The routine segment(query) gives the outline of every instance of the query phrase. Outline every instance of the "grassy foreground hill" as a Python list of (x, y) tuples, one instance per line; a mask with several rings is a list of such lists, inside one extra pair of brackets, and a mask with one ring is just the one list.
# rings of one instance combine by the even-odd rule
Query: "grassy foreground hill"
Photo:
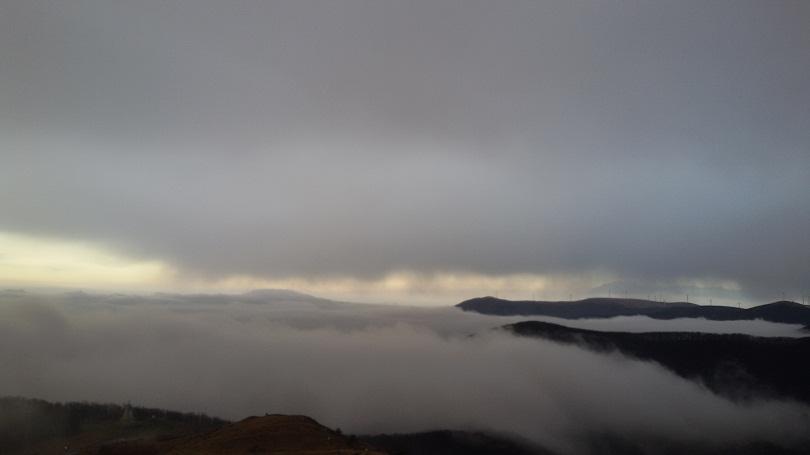
[(264, 453), (306, 455), (382, 454), (353, 436), (347, 436), (328, 428), (306, 416), (269, 415), (248, 418), (234, 423), (200, 414), (182, 413), (160, 409), (111, 404), (81, 403), (56, 403), (16, 397), (2, 397), (0, 401), (0, 454), (21, 455), (98, 455), (231, 454)]
[(270, 414), (231, 422), (201, 414), (185, 413), (125, 405), (88, 403), (53, 403), (42, 400), (13, 397), (0, 397), (0, 454), (5, 455), (180, 455), (203, 454), (356, 455), (448, 455), (459, 454), (524, 455), (535, 454), (546, 455), (547, 451), (495, 435), (444, 430), (423, 433), (359, 436), (343, 434), (339, 429), (333, 430), (306, 416)]
[(140, 438), (159, 438), (165, 435), (181, 435), (202, 432), (227, 424), (224, 420), (197, 413), (183, 413), (161, 409), (126, 405), (79, 402), (63, 403), (54, 403), (41, 400), (16, 397), (0, 397), (0, 454), (24, 454), (77, 453), (79, 448), (95, 446), (107, 441)]
[[(88, 403), (71, 403), (63, 404), (19, 398), (0, 398), (0, 455), (172, 455), (203, 454), (352, 455), (553, 455), (554, 452), (519, 438), (476, 432), (440, 430), (418, 433), (353, 436), (325, 427), (309, 417), (292, 415), (268, 415), (247, 418), (233, 423), (196, 414), (179, 413), (157, 409)], [(648, 439), (641, 444), (630, 435), (593, 433), (583, 433), (583, 453), (598, 455), (657, 453), (666, 454), (730, 455), (779, 454), (791, 455), (810, 453), (810, 447), (784, 448), (765, 442), (719, 447), (666, 439)], [(78, 429), (66, 432), (63, 424), (64, 408), (81, 407)]]
[(106, 455), (165, 454), (170, 455), (260, 454), (297, 455), (384, 455), (384, 452), (377, 451), (353, 436), (346, 436), (337, 431), (332, 430), (305, 416), (289, 415), (267, 415), (259, 417), (249, 417), (238, 422), (227, 424), (219, 428), (200, 433), (171, 437), (117, 441), (79, 451), (77, 455)]

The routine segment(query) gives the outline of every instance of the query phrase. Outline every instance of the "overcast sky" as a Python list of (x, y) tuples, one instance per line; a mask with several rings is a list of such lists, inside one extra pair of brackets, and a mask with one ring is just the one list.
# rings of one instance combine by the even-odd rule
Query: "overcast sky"
[[(549, 297), (585, 291), (612, 281), (724, 289), (761, 303), (786, 295), (797, 300), (810, 291), (810, 3), (803, 1), (500, 1), (142, 1), (134, 2), (9, 0), (0, 5), (0, 284), (172, 287), (204, 282), (244, 288), (267, 283), (337, 294), (457, 296), (507, 288), (524, 297), (536, 292)], [(113, 261), (126, 279), (110, 278)]]

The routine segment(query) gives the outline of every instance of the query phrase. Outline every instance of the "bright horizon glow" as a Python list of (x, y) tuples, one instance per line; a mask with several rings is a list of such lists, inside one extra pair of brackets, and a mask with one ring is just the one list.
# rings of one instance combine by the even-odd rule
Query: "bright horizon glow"
[[(573, 275), (532, 274), (490, 275), (468, 272), (452, 272), (419, 273), (406, 270), (395, 271), (376, 278), (362, 278), (347, 276), (317, 277), (298, 276), (290, 277), (261, 277), (238, 275), (215, 278), (190, 275), (161, 260), (133, 258), (95, 243), (0, 232), (0, 287), (63, 288), (124, 292), (225, 293), (238, 293), (260, 288), (287, 289), (336, 300), (411, 305), (451, 305), (469, 298), (490, 295), (513, 300), (565, 300), (601, 296), (597, 289), (619, 278), (607, 272)], [(696, 289), (739, 289), (737, 283), (687, 280), (678, 284)], [(716, 297), (710, 302), (736, 306), (738, 300), (726, 300)], [(648, 299), (648, 295), (623, 294), (617, 288), (614, 295)], [(683, 300), (676, 295), (660, 294), (655, 297), (671, 300)]]
[(134, 260), (89, 243), (0, 232), (0, 284), (7, 286), (89, 287), (105, 288), (137, 288), (159, 286), (169, 273), (169, 267), (159, 261), (149, 260)]
[[(407, 271), (397, 271), (375, 279), (363, 279), (351, 277), (330, 277), (326, 278), (292, 277), (276, 279), (238, 275), (217, 279), (206, 279), (187, 275), (159, 260), (135, 259), (93, 243), (62, 239), (32, 236), (0, 231), (0, 285), (10, 287), (84, 288), (113, 291), (228, 292), (240, 292), (260, 288), (289, 289), (335, 299), (348, 299), (360, 301), (427, 305), (443, 303), (451, 304), (461, 299), (490, 294), (506, 298), (525, 299), (534, 297), (561, 298), (569, 292), (574, 283), (570, 278), (528, 274), (494, 276), (472, 273), (444, 273), (424, 274)], [(589, 284), (604, 281), (589, 279)]]

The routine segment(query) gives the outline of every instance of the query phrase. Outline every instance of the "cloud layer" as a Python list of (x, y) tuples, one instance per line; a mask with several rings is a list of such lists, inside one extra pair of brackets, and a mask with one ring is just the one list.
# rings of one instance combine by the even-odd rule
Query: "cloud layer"
[(124, 5), (88, 0), (63, 4), (29, 0), (3, 2), (0, 12), (0, 149), (0, 230), (91, 241), (134, 257), (167, 262), (185, 273), (206, 277), (379, 277), (394, 271), (473, 273), (492, 275), (612, 273), (617, 277), (668, 281), (684, 278), (731, 280), (758, 296), (803, 292), (810, 269), (810, 210), (805, 198), (810, 192), (810, 93), (808, 67), (810, 7), (802, 2), (717, 1), (664, 4), (630, 2), (608, 9), (600, 2), (463, 2), (450, 0), (407, 2), (240, 2), (235, 5), (211, 1), (141, 2)]
[(17, 394), (56, 400), (130, 401), (145, 405), (206, 412), (231, 418), (267, 412), (307, 414), (352, 433), (404, 432), (446, 428), (485, 430), (513, 434), (566, 453), (585, 452), (587, 437), (596, 434), (616, 434), (641, 444), (649, 441), (729, 445), (761, 440), (790, 445), (802, 440), (810, 418), (807, 408), (794, 403), (766, 401), (740, 405), (714, 395), (699, 385), (679, 378), (656, 365), (542, 341), (516, 338), (484, 328), (515, 320), (445, 310), (343, 305), (320, 301), (238, 301), (224, 297), (160, 298), (14, 295), (5, 293), (0, 304), (0, 394)]

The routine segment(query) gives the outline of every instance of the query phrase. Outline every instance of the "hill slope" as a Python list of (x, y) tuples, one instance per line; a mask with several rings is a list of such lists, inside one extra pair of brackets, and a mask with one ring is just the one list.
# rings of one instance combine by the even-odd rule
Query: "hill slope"
[(383, 452), (375, 451), (354, 437), (347, 437), (320, 424), (310, 417), (291, 415), (267, 415), (263, 417), (249, 417), (241, 421), (208, 432), (171, 439), (138, 440), (117, 442), (81, 452), (81, 454), (92, 455), (169, 454), (173, 455), (212, 454), (245, 454), (268, 453), (283, 455), (343, 455), (354, 454), (383, 455)]
[(684, 332), (653, 332), (645, 333), (603, 332), (571, 328), (541, 321), (526, 321), (502, 327), (519, 336), (534, 337), (580, 346), (584, 348), (599, 351), (617, 350), (632, 357), (656, 362), (685, 378), (700, 380), (717, 393), (736, 399), (748, 399), (761, 396), (796, 399), (810, 404), (810, 370), (805, 362), (810, 356), (810, 337), (796, 338), (757, 337), (738, 334), (715, 334)]

